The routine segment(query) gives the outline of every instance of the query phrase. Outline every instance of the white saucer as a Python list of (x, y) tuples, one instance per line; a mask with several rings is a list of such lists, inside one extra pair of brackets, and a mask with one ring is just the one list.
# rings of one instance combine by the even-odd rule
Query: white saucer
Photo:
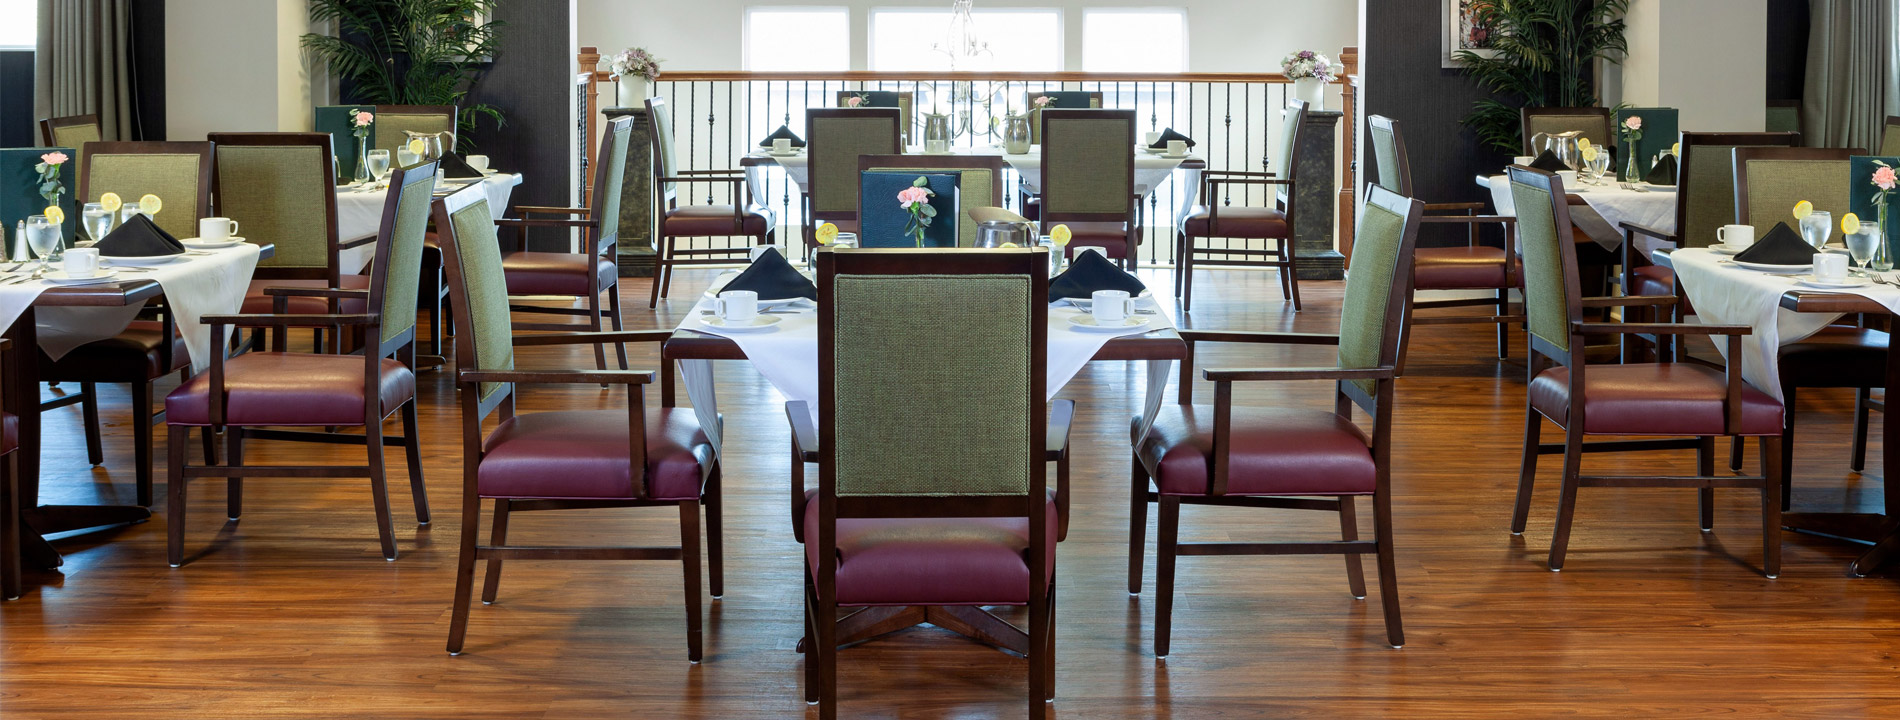
[(800, 154), (800, 152), (796, 150), (784, 153), (773, 152), (768, 150), (765, 154), (772, 157), (792, 157)]
[(782, 322), (782, 318), (774, 315), (757, 315), (750, 324), (728, 324), (726, 320), (720, 317), (712, 315), (703, 315), (698, 318), (701, 323), (709, 327), (728, 332), (756, 332), (769, 329)]
[(102, 263), (106, 266), (145, 266), (170, 263), (187, 257), (187, 253), (181, 252), (169, 255), (149, 256), (101, 256)]
[[(759, 298), (758, 304), (759, 310), (766, 310), (792, 304), (806, 299), (801, 297), (774, 299)], [(730, 283), (731, 279), (736, 279), (736, 272), (723, 282), (717, 282), (703, 293), (706, 298), (716, 298), (719, 292), (723, 291), (725, 285)], [(800, 271), (800, 274), (815, 281), (815, 274), (809, 271)]]
[[(1155, 308), (1152, 291), (1144, 290), (1134, 298), (1138, 308)], [(1092, 297), (1082, 297), (1080, 298), (1064, 298), (1060, 300), (1068, 303), (1073, 306), (1085, 310), (1092, 309)]]
[(110, 269), (102, 268), (101, 272), (85, 278), (69, 278), (63, 269), (49, 270), (43, 275), (42, 279), (56, 284), (71, 285), (95, 284), (116, 281), (117, 272)]
[(1823, 289), (1841, 289), (1867, 286), (1872, 284), (1869, 279), (1858, 277), (1847, 277), (1837, 281), (1829, 281), (1819, 280), (1811, 275), (1805, 275), (1796, 278), (1798, 284)]
[(1734, 260), (1733, 264), (1741, 268), (1766, 272), (1785, 273), (1793, 273), (1809, 271), (1812, 267), (1811, 263), (1791, 265), (1784, 265), (1757, 263)]
[(1124, 318), (1123, 324), (1116, 326), (1106, 326), (1097, 324), (1095, 317), (1089, 314), (1077, 314), (1067, 319), (1073, 329), (1084, 332), (1097, 332), (1116, 333), (1143, 328), (1148, 325), (1151, 320), (1151, 316), (1139, 315)]
[(1744, 247), (1734, 247), (1724, 244), (1719, 245), (1712, 245), (1707, 248), (1712, 252), (1721, 255), (1734, 255), (1748, 248)]
[(1188, 154), (1175, 155), (1171, 154), (1166, 154), (1165, 152), (1160, 156), (1167, 159), (1184, 159), (1188, 157)]
[(214, 249), (232, 247), (246, 242), (245, 238), (237, 236), (230, 236), (223, 240), (213, 241), (202, 241), (196, 238), (188, 238), (180, 240), (181, 244), (192, 249)]
[(1166, 152), (1166, 148), (1159, 148), (1147, 147), (1143, 146), (1141, 150), (1153, 154), (1162, 154)]

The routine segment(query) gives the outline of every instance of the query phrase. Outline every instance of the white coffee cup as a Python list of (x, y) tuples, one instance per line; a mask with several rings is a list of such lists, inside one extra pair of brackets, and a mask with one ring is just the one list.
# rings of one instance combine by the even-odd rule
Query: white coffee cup
[(1827, 282), (1837, 282), (1845, 280), (1848, 270), (1848, 256), (1835, 253), (1816, 253), (1813, 257), (1813, 274), (1816, 280)]
[(1072, 247), (1070, 256), (1072, 260), (1080, 257), (1083, 253), (1090, 252), (1094, 252), (1100, 255), (1104, 258), (1108, 258), (1106, 248), (1094, 246), (1079, 246)]
[(714, 307), (715, 314), (727, 322), (733, 324), (752, 324), (758, 315), (758, 296), (755, 291), (722, 291), (715, 300)]
[(830, 247), (834, 248), (854, 248), (858, 247), (858, 234), (854, 232), (839, 232), (832, 242)]
[(1726, 247), (1738, 250), (1745, 249), (1753, 245), (1756, 239), (1756, 229), (1750, 225), (1731, 224), (1722, 226), (1717, 231), (1717, 237), (1719, 242)]
[(771, 245), (757, 245), (749, 249), (749, 262), (755, 262), (768, 252), (779, 252), (778, 247)]
[(1184, 157), (1188, 151), (1187, 143), (1183, 140), (1169, 140), (1166, 146), (1166, 156), (1171, 157)]
[(1097, 290), (1091, 294), (1091, 312), (1098, 326), (1118, 326), (1124, 324), (1127, 318), (1135, 313), (1134, 301), (1128, 292), (1119, 290)]
[(775, 154), (789, 154), (792, 150), (790, 138), (775, 138), (772, 142), (772, 152)]
[(74, 248), (65, 251), (63, 267), (68, 277), (75, 278), (89, 278), (99, 273), (101, 263), (100, 252), (95, 248)]
[(1565, 188), (1572, 188), (1577, 185), (1578, 172), (1570, 170), (1560, 170), (1555, 173), (1561, 180)]
[(489, 168), (489, 157), (485, 155), (472, 154), (465, 157), (467, 162), (470, 167), (478, 172), (486, 173)]
[(237, 234), (239, 226), (237, 221), (222, 217), (209, 217), (198, 220), (198, 239), (202, 241), (221, 241)]
[(1144, 134), (1144, 146), (1152, 146), (1159, 141), (1162, 134), (1161, 132), (1151, 131)]

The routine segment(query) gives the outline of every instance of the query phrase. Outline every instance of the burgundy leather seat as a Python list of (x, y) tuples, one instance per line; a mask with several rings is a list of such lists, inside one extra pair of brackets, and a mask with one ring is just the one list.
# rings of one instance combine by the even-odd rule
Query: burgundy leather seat
[[(1502, 248), (1482, 246), (1418, 248), (1415, 252), (1414, 283), (1417, 290), (1458, 289), (1493, 289), (1503, 287), (1505, 282), (1505, 254)], [(1512, 273), (1513, 287), (1523, 287), (1521, 262), (1513, 257), (1510, 264)]]
[(1196, 237), (1275, 238), (1290, 237), (1285, 215), (1279, 210), (1266, 207), (1240, 206), (1222, 207), (1215, 219), (1207, 206), (1198, 206), (1185, 219), (1184, 230), (1187, 234)]
[(735, 209), (732, 204), (720, 205), (691, 205), (681, 206), (667, 212), (664, 221), (663, 235), (684, 237), (703, 236), (764, 235), (773, 223), (773, 217), (763, 208), (754, 205), (747, 208), (740, 226), (735, 230)]
[(1808, 388), (1845, 388), (1882, 387), (1886, 384), (1885, 367), (1889, 341), (1889, 333), (1869, 329), (1830, 325), (1811, 337), (1781, 347), (1778, 365), (1783, 388), (1793, 385)]
[[(1367, 437), (1349, 421), (1327, 411), (1233, 406), (1232, 411), (1227, 495), (1370, 495), (1376, 488), (1376, 470)], [(1163, 405), (1149, 434), (1136, 449), (1145, 466), (1155, 468), (1154, 479), (1162, 495), (1207, 496), (1213, 476), (1213, 406)]]
[(1675, 294), (1675, 279), (1673, 271), (1669, 268), (1656, 265), (1644, 265), (1631, 270), (1632, 287), (1627, 293), (1631, 295), (1650, 296), (1666, 296)]
[[(1128, 246), (1125, 224), (1117, 222), (1066, 222), (1072, 233), (1072, 239), (1069, 245), (1071, 255), (1075, 247), (1102, 247), (1109, 258), (1122, 258), (1130, 256), (1131, 250)], [(1135, 241), (1138, 246), (1142, 239), (1142, 232), (1138, 229), (1136, 233)]]
[(134, 321), (116, 336), (82, 345), (55, 361), (41, 354), (41, 380), (60, 382), (108, 382), (141, 383), (182, 369), (190, 364), (189, 353), (184, 338), (176, 335), (170, 338), (172, 360), (169, 367), (161, 367), (161, 351), (165, 342), (162, 323), (155, 321)]
[[(625, 410), (546, 412), (520, 415), (502, 422), (484, 442), (484, 455), (478, 471), (479, 495), (486, 498), (586, 499), (635, 499), (628, 458), (629, 418)], [(657, 416), (649, 414), (646, 421), (646, 474), (650, 499), (658, 501), (696, 500), (701, 496), (703, 468), (713, 465), (713, 449), (691, 408), (662, 408)]]
[[(555, 253), (523, 251), (502, 254), (508, 293), (512, 295), (563, 295), (586, 296), (591, 292), (588, 286), (589, 259), (582, 253)], [(617, 267), (612, 260), (602, 259), (599, 263), (599, 288), (611, 287), (617, 278)]]
[[(247, 426), (361, 426), (364, 421), (364, 360), (361, 356), (263, 352), (250, 352), (227, 360), (224, 364), (226, 422)], [(175, 425), (202, 426), (210, 424), (209, 401), (210, 372), (197, 374), (166, 397), (167, 423)], [(397, 359), (382, 359), (379, 389), (382, 407), (391, 412), (415, 396), (416, 385), (413, 373)]]
[[(837, 522), (837, 595), (840, 605), (990, 605), (1025, 604), (1029, 601), (1028, 522), (1020, 518), (944, 518), (860, 519), (840, 518)], [(819, 502), (807, 502), (803, 522), (807, 559), (814, 574), (818, 571)], [(1059, 520), (1053, 497), (1047, 505), (1045, 527), (1048, 534), (1046, 568), (1053, 574)]]
[[(323, 288), (332, 287), (327, 281), (319, 279), (255, 279), (251, 283), (240, 312), (246, 314), (274, 314), (274, 297), (265, 294), (265, 289), (272, 287)], [(287, 311), (291, 314), (331, 314), (329, 301), (325, 298), (292, 296), (287, 299)], [(341, 275), (337, 287), (342, 289), (367, 290), (370, 286), (370, 275)], [(339, 312), (343, 314), (360, 314), (366, 312), (367, 300), (351, 298), (338, 301)]]
[[(1685, 363), (1657, 363), (1653, 364), (1591, 365), (1585, 374), (1585, 433), (1596, 434), (1673, 436), (1726, 435), (1724, 407), (1727, 395), (1725, 375), (1716, 369)], [(1737, 434), (1754, 436), (1781, 435), (1783, 405), (1779, 401), (1744, 383), (1741, 389), (1741, 426)], [(1541, 414), (1561, 422), (1571, 406), (1569, 368), (1557, 367), (1539, 374), (1527, 388), (1531, 405)]]

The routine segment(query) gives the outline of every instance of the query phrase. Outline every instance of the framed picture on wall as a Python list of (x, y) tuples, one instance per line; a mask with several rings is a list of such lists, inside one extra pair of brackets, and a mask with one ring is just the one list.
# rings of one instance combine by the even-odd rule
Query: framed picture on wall
[(1443, 36), (1441, 60), (1444, 68), (1461, 68), (1466, 64), (1456, 56), (1458, 51), (1469, 51), (1484, 57), (1491, 57), (1496, 51), (1492, 49), (1491, 38), (1492, 30), (1478, 18), (1473, 6), (1477, 4), (1474, 0), (1441, 0), (1443, 7), (1441, 21)]

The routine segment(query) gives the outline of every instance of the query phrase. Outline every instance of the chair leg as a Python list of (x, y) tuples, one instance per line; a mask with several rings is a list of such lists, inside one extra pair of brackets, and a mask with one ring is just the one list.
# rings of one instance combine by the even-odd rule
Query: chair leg
[[(1856, 389), (1855, 418), (1849, 469), (1858, 474), (1864, 470), (1870, 409), (1869, 404), (1871, 392), (1869, 388)], [(1784, 475), (1784, 497), (1791, 496), (1792, 474)], [(1792, 444), (1784, 446), (1784, 451), (1791, 455)], [(1788, 504), (1784, 503), (1784, 511)]]
[(670, 269), (670, 256), (666, 242), (661, 242), (660, 252), (656, 253), (655, 264), (655, 269), (650, 290), (650, 296), (649, 309), (657, 308), (657, 303), (660, 297), (660, 289), (662, 278), (666, 276)]
[(1193, 276), (1193, 269), (1195, 250), (1195, 238), (1191, 235), (1184, 234), (1183, 246), (1184, 252), (1181, 264), (1183, 269), (1181, 279), (1180, 308), (1183, 313), (1188, 312), (1191, 308), (1191, 299)]
[(1139, 595), (1143, 584), (1143, 564), (1145, 552), (1145, 533), (1147, 522), (1149, 475), (1138, 457), (1133, 459), (1132, 468), (1128, 572), (1127, 588), (1130, 595)]
[[(834, 586), (828, 594), (820, 587), (817, 608), (817, 641), (816, 645), (818, 666), (818, 699), (820, 720), (837, 720), (837, 679), (836, 664), (837, 650), (836, 641), (837, 609)], [(815, 542), (815, 538), (807, 538), (807, 542)]]
[[(1509, 343), (1508, 322), (1500, 320), (1495, 324), (1498, 359), (1509, 359)], [(1509, 314), (1509, 290), (1500, 288), (1497, 292), (1496, 315), (1502, 317)]]
[(1404, 646), (1404, 639), (1400, 607), (1400, 599), (1397, 587), (1390, 498), (1388, 493), (1378, 493), (1373, 497), (1375, 520), (1375, 536), (1378, 549), (1377, 560), (1379, 571), (1383, 613), (1387, 632), (1388, 644), (1395, 648)]
[(1765, 576), (1772, 579), (1778, 577), (1781, 563), (1781, 505), (1777, 500), (1787, 479), (1781, 472), (1781, 456), (1786, 450), (1780, 438), (1762, 437), (1760, 449), (1764, 457), (1765, 478), (1761, 496), (1763, 511), (1762, 525), (1764, 553), (1763, 568)]
[[(497, 498), (494, 502), (490, 547), (502, 547), (506, 545), (511, 507), (511, 500), (504, 498)], [(481, 600), (484, 605), (493, 604), (497, 598), (499, 580), (504, 561), (499, 557), (491, 557), (486, 562)]]
[(431, 519), (420, 450), (420, 436), (416, 402), (412, 400), (402, 407), (401, 414), (405, 443), (405, 453), (409, 474), (415, 511), (418, 524), (427, 526)]
[[(1776, 499), (1781, 510), (1785, 511), (1791, 508), (1792, 494), (1792, 482), (1794, 415), (1791, 405), (1785, 405), (1784, 420), (1780, 441), (1781, 450), (1777, 463), (1782, 483)], [(1854, 441), (1857, 446), (1864, 441), (1864, 436), (1857, 432)], [(1858, 400), (1858, 393), (1863, 391), (1857, 390), (1857, 400), (1856, 407), (1857, 413), (1861, 409)], [(1860, 418), (1857, 417), (1856, 429), (1859, 430)], [(1764, 456), (1762, 461), (1766, 462), (1768, 458)], [(1766, 466), (1763, 473), (1766, 475)]]
[[(599, 292), (587, 297), (587, 303), (589, 311), (589, 329), (597, 333), (603, 331), (601, 304)], [(598, 370), (606, 370), (605, 347), (600, 343), (595, 343), (593, 347)], [(603, 383), (602, 387), (607, 387)]]
[[(1342, 541), (1350, 542), (1358, 539), (1355, 501), (1353, 496), (1338, 496)], [(1366, 592), (1360, 555), (1356, 553), (1348, 553), (1344, 555), (1349, 584), (1353, 598), (1363, 600), (1366, 596)]]
[(1395, 370), (1398, 376), (1404, 376), (1407, 358), (1409, 357), (1410, 337), (1413, 324), (1414, 305), (1416, 301), (1415, 296), (1407, 298), (1400, 321), (1401, 323), (1397, 365)]
[(1302, 308), (1297, 273), (1297, 252), (1293, 239), (1289, 238), (1281, 241), (1280, 245), (1282, 257), (1286, 264), (1284, 270), (1286, 280), (1294, 310), (1298, 313)]
[(168, 432), (168, 480), (167, 535), (168, 566), (175, 568), (183, 565), (183, 536), (185, 523), (186, 481), (184, 477), (185, 455), (184, 445), (188, 437), (189, 430), (186, 426), (170, 425)]
[(386, 465), (381, 422), (369, 422), (365, 428), (368, 463), (374, 505), (382, 554), (388, 562), (396, 559), (396, 549), (393, 532), (393, 525), (387, 491)]
[(1556, 572), (1562, 569), (1567, 548), (1580, 481), (1580, 467), (1582, 452), (1582, 427), (1566, 427), (1566, 444), (1562, 483), (1559, 500), (1558, 512), (1548, 564), (1551, 571)]
[(1178, 528), (1180, 509), (1180, 498), (1163, 494), (1159, 499), (1159, 518), (1157, 534), (1157, 580), (1154, 652), (1158, 660), (1168, 657), (1170, 640), (1172, 604), (1175, 580), (1175, 567), (1178, 548)]
[(16, 471), (19, 453), (11, 452), (0, 458), (0, 599), (9, 600), (17, 599), (22, 595), (20, 507)]
[(1533, 491), (1534, 479), (1539, 456), (1538, 449), (1543, 424), (1541, 415), (1535, 410), (1527, 406), (1523, 453), (1521, 462), (1520, 479), (1510, 529), (1512, 535), (1522, 535), (1526, 527)]
[(1032, 720), (1040, 720), (1046, 716), (1046, 707), (1049, 697), (1046, 683), (1048, 658), (1046, 650), (1049, 630), (1047, 611), (1048, 596), (1046, 592), (1039, 598), (1033, 593), (1034, 582), (1031, 582), (1032, 594), (1028, 602), (1027, 642), (1025, 646), (1028, 671), (1028, 717)]
[(463, 648), (470, 606), (470, 598), (473, 587), (480, 514), (480, 497), (465, 489), (463, 500), (462, 527), (458, 556), (456, 582), (451, 624), (446, 649), (452, 655), (460, 654)]
[(211, 465), (217, 463), (218, 455), (216, 444), (217, 435), (214, 428), (205, 426), (200, 429), (200, 439), (203, 458), (206, 465)]
[(131, 394), (132, 426), (134, 438), (136, 496), (138, 506), (149, 507), (154, 503), (152, 454), (153, 450), (151, 381), (132, 382), (130, 386)]
[[(234, 468), (243, 467), (243, 428), (231, 427), (227, 429), (226, 449), (228, 466)], [(236, 520), (241, 516), (243, 479), (235, 475), (227, 476), (227, 519)]]
[(706, 541), (709, 588), (712, 599), (723, 598), (723, 519), (722, 514), (723, 498), (721, 468), (716, 462), (709, 475), (706, 491), (702, 500), (706, 516)]
[(689, 661), (696, 664), (702, 660), (702, 632), (701, 628), (702, 598), (701, 589), (700, 502), (691, 500), (680, 503), (679, 509), (681, 526), (682, 556)]
[[(615, 332), (624, 331), (622, 304), (618, 283), (607, 289), (609, 309), (611, 316), (611, 327)], [(624, 342), (615, 342), (614, 346), (620, 371), (626, 371), (629, 367), (629, 361), (627, 349)]]
[(104, 464), (96, 383), (90, 382), (80, 382), (81, 395), (82, 419), (89, 464), (96, 466)]
[[(663, 299), (668, 297), (670, 290), (670, 282), (673, 272), (676, 268), (676, 262), (669, 262), (665, 274), (655, 277), (660, 284), (659, 291), (659, 297)], [(677, 243), (677, 238), (669, 237), (666, 240), (666, 256), (674, 259)]]
[(1174, 235), (1174, 246), (1175, 254), (1174, 261), (1173, 296), (1179, 299), (1182, 295), (1182, 279), (1185, 273), (1183, 264), (1185, 259), (1184, 242), (1184, 233), (1177, 231)]
[[(1698, 488), (1699, 527), (1704, 532), (1712, 532), (1714, 508), (1714, 493), (1712, 488)], [(1699, 441), (1697, 452), (1698, 474), (1704, 477), (1714, 476), (1714, 438), (1704, 438)], [(1742, 438), (1731, 438), (1731, 451), (1740, 447)]]
[[(1744, 441), (1740, 438), (1730, 438), (1730, 448), (1728, 462), (1729, 469), (1733, 472), (1741, 472), (1744, 453)], [(1785, 406), (1789, 408), (1788, 413), (1792, 413), (1792, 402)], [(1790, 397), (1793, 391), (1789, 391)]]
[(819, 701), (819, 649), (817, 644), (816, 609), (818, 603), (815, 589), (812, 583), (811, 568), (808, 562), (800, 562), (803, 567), (805, 598), (805, 636), (800, 645), (800, 649), (805, 655), (805, 680), (804, 697), (808, 705), (816, 705)]

